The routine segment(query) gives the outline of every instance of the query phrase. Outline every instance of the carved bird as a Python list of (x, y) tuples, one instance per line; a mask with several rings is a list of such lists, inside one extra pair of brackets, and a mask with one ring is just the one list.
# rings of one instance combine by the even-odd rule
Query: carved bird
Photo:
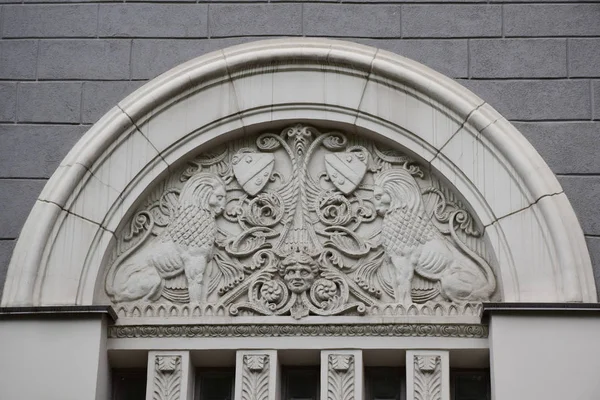
[(392, 278), (396, 301), (405, 304), (411, 303), (411, 283), (415, 272), (423, 277), (440, 283), (440, 293), (445, 299), (456, 302), (489, 300), (496, 287), (496, 282), (492, 269), (485, 260), (465, 245), (457, 236), (453, 226), (454, 216), (450, 219), (450, 232), (455, 245), (435, 227), (424, 207), (419, 186), (409, 172), (401, 168), (385, 170), (375, 178), (374, 193), (374, 201), (377, 211), (383, 218), (380, 241), (392, 270)]
[(165, 229), (141, 251), (136, 253), (152, 230), (152, 224), (140, 242), (118, 257), (108, 273), (106, 283), (106, 291), (115, 301), (156, 300), (162, 295), (166, 282), (173, 282), (175, 288), (183, 284), (181, 277), (185, 276), (190, 300), (194, 302), (205, 302), (206, 298), (203, 281), (206, 268), (212, 258), (217, 232), (215, 217), (222, 213), (226, 202), (225, 185), (219, 177), (211, 173), (197, 173), (188, 180), (181, 191), (178, 205)]

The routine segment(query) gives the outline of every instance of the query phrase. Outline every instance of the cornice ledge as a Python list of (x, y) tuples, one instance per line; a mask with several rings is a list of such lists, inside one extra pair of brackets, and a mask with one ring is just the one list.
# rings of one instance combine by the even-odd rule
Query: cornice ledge
[(0, 307), (0, 319), (35, 318), (50, 318), (54, 319), (61, 318), (86, 318), (92, 316), (107, 316), (112, 323), (119, 319), (112, 306), (106, 305), (91, 305), (87, 306), (77, 305), (72, 306), (35, 306), (13, 307)]
[(541, 314), (546, 315), (556, 314), (565, 315), (600, 314), (600, 303), (512, 303), (482, 303), (482, 323), (487, 323), (492, 315), (521, 315), (528, 316)]

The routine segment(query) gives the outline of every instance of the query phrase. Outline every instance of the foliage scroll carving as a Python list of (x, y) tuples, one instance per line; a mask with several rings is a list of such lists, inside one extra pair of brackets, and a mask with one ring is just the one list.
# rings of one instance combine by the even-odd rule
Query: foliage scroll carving
[(221, 315), (290, 315), (297, 319), (312, 315), (318, 316), (379, 314), (390, 307), (404, 310), (430, 308), (468, 310), (469, 304), (489, 300), (496, 294), (496, 278), (488, 259), (487, 247), (475, 220), (456, 195), (424, 167), (406, 155), (364, 137), (335, 131), (322, 133), (314, 127), (298, 124), (277, 133), (265, 133), (232, 141), (226, 145), (201, 154), (159, 184), (125, 226), (117, 234), (118, 239), (107, 268), (105, 290), (110, 300), (119, 307), (155, 310), (158, 304), (167, 309), (210, 309)]

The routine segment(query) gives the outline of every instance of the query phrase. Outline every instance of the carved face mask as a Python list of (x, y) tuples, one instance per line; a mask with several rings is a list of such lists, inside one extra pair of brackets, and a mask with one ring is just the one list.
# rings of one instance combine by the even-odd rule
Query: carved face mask
[(213, 191), (210, 196), (208, 200), (208, 204), (212, 209), (215, 215), (220, 215), (223, 211), (225, 207), (226, 201), (226, 192), (222, 185), (218, 185)]
[(378, 214), (382, 217), (388, 211), (391, 205), (391, 198), (389, 194), (381, 187), (375, 186), (373, 191), (374, 203), (375, 208)]
[(310, 266), (297, 263), (286, 267), (285, 272), (284, 279), (289, 290), (295, 293), (299, 294), (304, 292), (309, 289), (312, 285), (315, 279), (315, 275), (310, 267)]

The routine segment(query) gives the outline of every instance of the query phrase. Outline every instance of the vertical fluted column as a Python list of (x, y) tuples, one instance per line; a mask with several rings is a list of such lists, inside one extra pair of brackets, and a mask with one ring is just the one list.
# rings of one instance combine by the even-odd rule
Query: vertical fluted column
[(190, 360), (190, 356), (188, 351), (150, 351), (148, 357), (148, 374), (146, 396), (146, 400), (193, 400), (193, 379), (194, 375)]
[(273, 350), (239, 350), (236, 355), (235, 400), (280, 400), (279, 368), (277, 351)]
[(450, 400), (449, 377), (449, 355), (448, 351), (413, 350), (407, 351), (406, 360), (407, 382), (407, 400)]
[(333, 351), (321, 351), (321, 400), (363, 400), (363, 368), (362, 351), (358, 350), (333, 350)]

